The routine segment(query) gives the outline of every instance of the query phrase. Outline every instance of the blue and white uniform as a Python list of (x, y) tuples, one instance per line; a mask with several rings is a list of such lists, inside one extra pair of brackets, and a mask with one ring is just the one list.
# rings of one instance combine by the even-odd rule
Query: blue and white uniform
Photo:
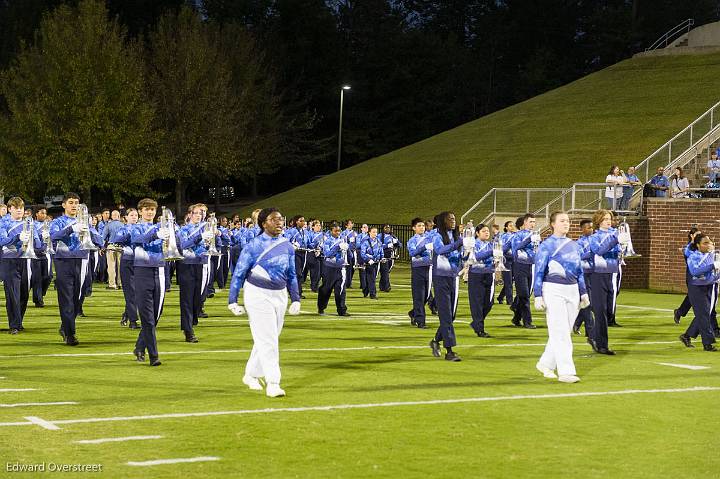
[(366, 297), (369, 295), (372, 299), (377, 299), (376, 283), (378, 272), (378, 267), (383, 257), (383, 246), (378, 237), (373, 238), (369, 236), (358, 245), (360, 250), (359, 257), (361, 263), (365, 265), (365, 287), (362, 294)]
[(589, 237), (590, 249), (593, 255), (592, 259), (594, 268), (591, 276), (591, 294), (590, 298), (594, 321), (589, 337), (593, 340), (597, 349), (608, 349), (608, 330), (609, 318), (615, 308), (617, 293), (617, 277), (619, 270), (619, 260), (620, 246), (618, 242), (618, 233), (616, 229), (610, 228), (606, 230), (597, 230)]
[(542, 242), (538, 249), (535, 262), (534, 294), (536, 298), (542, 298), (545, 302), (548, 331), (548, 342), (538, 364), (544, 368), (553, 370), (557, 369), (558, 376), (574, 376), (576, 371), (572, 356), (571, 329), (578, 313), (580, 297), (587, 294), (583, 271), (580, 246), (569, 238), (552, 235)]
[[(576, 241), (580, 249), (581, 261), (586, 289), (590, 297), (591, 295), (591, 276), (594, 270), (594, 255), (590, 248), (590, 236), (583, 235)], [(580, 310), (574, 324), (574, 329), (578, 331), (582, 324), (585, 323), (585, 336), (589, 338), (589, 332), (594, 322), (593, 319), (591, 306), (588, 306)]]
[(244, 375), (256, 378), (264, 377), (268, 384), (280, 384), (281, 374), (279, 363), (279, 336), (283, 327), (288, 291), (293, 302), (301, 301), (295, 268), (295, 250), (287, 239), (281, 236), (272, 237), (264, 233), (250, 241), (242, 251), (231, 280), (228, 303), (236, 303), (241, 288), (244, 292), (244, 305), (248, 314), (250, 327), (254, 342)]
[(434, 300), (430, 302), (431, 298), (432, 284), (432, 264), (433, 260), (431, 252), (427, 248), (427, 244), (433, 244), (433, 236), (429, 233), (425, 233), (421, 235), (416, 234), (408, 240), (407, 247), (411, 262), (411, 287), (413, 303), (413, 307), (408, 313), (411, 319), (411, 324), (415, 325), (419, 328), (425, 328), (426, 322), (426, 317), (425, 304), (430, 303), (431, 309), (434, 308)]
[(343, 251), (341, 244), (347, 244), (342, 237), (335, 238), (331, 235), (328, 236), (323, 244), (323, 249), (324, 261), (322, 269), (322, 275), (323, 281), (318, 291), (318, 313), (323, 314), (329, 302), (330, 295), (334, 292), (335, 301), (338, 314), (342, 316), (347, 315), (347, 307), (345, 303), (346, 291), (346, 272), (348, 250)]
[(699, 334), (705, 347), (711, 347), (715, 340), (713, 328), (711, 321), (711, 314), (714, 309), (717, 298), (715, 291), (720, 279), (720, 272), (714, 269), (714, 253), (703, 253), (697, 250), (691, 250), (687, 262), (688, 268), (691, 276), (688, 285), (688, 293), (695, 317), (685, 333), (686, 336), (695, 337)]
[(462, 268), (462, 239), (459, 234), (455, 237), (452, 231), (445, 232), (446, 236), (443, 241), (440, 231), (432, 235), (433, 247), (433, 255), (432, 278), (440, 324), (435, 335), (435, 341), (442, 341), (445, 348), (453, 348), (457, 342), (453, 325), (457, 308), (459, 281), (458, 275)]
[(512, 271), (513, 265), (512, 240), (514, 233), (506, 231), (500, 234), (500, 243), (501, 243), (504, 255), (504, 264), (508, 271), (502, 271), (503, 286), (497, 297), (498, 303), (502, 304), (504, 298), (506, 304), (512, 305), (514, 300), (513, 291), (513, 275)]
[(295, 268), (298, 279), (298, 285), (301, 297), (302, 297), (302, 287), (303, 279), (307, 273), (308, 263), (308, 257), (314, 253), (309, 251), (310, 234), (305, 227), (301, 228), (294, 227), (287, 230), (284, 235), (295, 248)]
[(384, 258), (387, 260), (380, 265), (380, 278), (379, 287), (380, 291), (387, 292), (391, 291), (390, 273), (394, 265), (394, 252), (399, 250), (402, 244), (392, 233), (379, 233), (378, 237), (379, 237), (383, 245)]
[(344, 239), (348, 244), (349, 247), (347, 255), (347, 260), (345, 284), (345, 289), (352, 288), (352, 281), (354, 273), (354, 267), (357, 261), (358, 253), (359, 255), (357, 239), (358, 234), (352, 229), (346, 229), (341, 232), (340, 237)]
[(185, 258), (176, 265), (180, 304), (180, 322), (181, 330), (186, 334), (186, 339), (191, 341), (194, 336), (194, 326), (198, 324), (198, 319), (202, 310), (203, 298), (209, 279), (209, 270), (210, 266), (207, 243), (203, 239), (202, 235), (205, 229), (206, 222), (186, 224), (178, 230), (179, 244)]
[(514, 315), (512, 323), (519, 326), (521, 319), (525, 327), (532, 327), (532, 315), (530, 307), (530, 299), (532, 284), (534, 259), (535, 253), (531, 238), (535, 231), (524, 229), (514, 233), (512, 239), (513, 271), (513, 279), (516, 289), (516, 296), (513, 303), (514, 309)]
[(308, 262), (308, 268), (310, 277), (311, 289), (313, 292), (317, 292), (319, 287), (322, 271), (323, 260), (322, 251), (322, 246), (324, 242), (324, 233), (321, 231), (316, 232), (312, 231), (309, 233), (308, 244), (308, 248), (313, 251), (310, 251), (307, 256)]
[(469, 268), (468, 277), (468, 294), (471, 314), (472, 318), (471, 327), (478, 336), (485, 336), (485, 319), (492, 308), (494, 295), (494, 276), (495, 270), (493, 258), (493, 243), (489, 241), (483, 241), (476, 238), (474, 251), (475, 261)]
[(41, 232), (44, 227), (44, 221), (34, 221), (34, 227), (40, 236), (43, 243), (43, 248), (35, 251), (36, 255), (38, 256), (38, 260), (30, 262), (32, 274), (31, 281), (32, 295), (32, 299), (36, 307), (44, 307), (44, 298), (52, 281), (53, 274), (52, 265), (52, 259), (50, 253), (46, 251), (45, 244), (42, 238)]
[(134, 259), (134, 249), (131, 240), (131, 234), (135, 224), (123, 224), (109, 239), (109, 242), (122, 246), (119, 271), (125, 303), (124, 318), (130, 322), (129, 326), (134, 329), (138, 327), (137, 324), (138, 319), (137, 308), (135, 301)]

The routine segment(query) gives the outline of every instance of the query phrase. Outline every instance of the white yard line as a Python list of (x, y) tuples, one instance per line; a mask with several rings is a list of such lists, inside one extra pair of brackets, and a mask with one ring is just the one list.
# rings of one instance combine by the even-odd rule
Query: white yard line
[(5, 392), (20, 392), (35, 391), (38, 389), (30, 388), (3, 388), (5, 389), (0, 389), (0, 393)]
[(656, 308), (652, 307), (638, 306), (629, 305), (617, 304), (618, 307), (628, 308), (632, 309), (647, 310), (655, 311), (668, 312), (672, 313), (673, 309)]
[(62, 402), (46, 402), (24, 403), (4, 404), (0, 404), (0, 408), (26, 407), (27, 406), (45, 406), (68, 405), (76, 405), (79, 403), (72, 401), (64, 401)]
[(185, 463), (189, 463), (211, 461), (216, 461), (221, 459), (219, 457), (211, 456), (202, 456), (204, 457), (184, 458), (168, 459), (164, 459), (145, 461), (140, 462), (132, 461), (128, 462), (127, 465), (134, 466), (151, 466), (169, 464)]
[(153, 415), (100, 417), (49, 421), (36, 417), (25, 417), (29, 422), (20, 422), (0, 423), (0, 427), (24, 425), (39, 425), (47, 429), (59, 429), (58, 424), (66, 425), (71, 424), (173, 419), (196, 417), (264, 414), (275, 413), (323, 411), (416, 406), (469, 403), (524, 400), (611, 396), (645, 394), (708, 392), (720, 391), (720, 387), (699, 386), (688, 388), (656, 389), (632, 389), (612, 391), (585, 392), (550, 394), (515, 395), (511, 396), (493, 396), (413, 401), (399, 401), (374, 403), (321, 405), (316, 406), (218, 411), (162, 414)]
[(164, 437), (160, 435), (147, 435), (145, 436), (134, 436), (111, 438), (106, 438), (87, 440), (80, 440), (74, 441), (74, 443), (81, 444), (99, 444), (111, 442), (120, 442), (140, 440), (145, 440), (160, 439)]
[(693, 370), (699, 370), (710, 369), (710, 367), (706, 366), (689, 365), (683, 364), (667, 363), (661, 362), (659, 362), (655, 364), (673, 367), (686, 369)]

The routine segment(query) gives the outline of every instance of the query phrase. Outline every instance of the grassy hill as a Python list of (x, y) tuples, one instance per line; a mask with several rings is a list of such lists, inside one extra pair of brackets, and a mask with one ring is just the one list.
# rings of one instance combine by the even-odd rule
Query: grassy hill
[(419, 142), (269, 198), (249, 208), (274, 205), (288, 215), (300, 213), (325, 219), (352, 217), (357, 221), (405, 223), (415, 216), (430, 216), (447, 208), (461, 214), (492, 187), (564, 187), (576, 182), (603, 181), (610, 164), (635, 165), (718, 101), (717, 80), (720, 75), (720, 54), (705, 55), (630, 59), (544, 94)]

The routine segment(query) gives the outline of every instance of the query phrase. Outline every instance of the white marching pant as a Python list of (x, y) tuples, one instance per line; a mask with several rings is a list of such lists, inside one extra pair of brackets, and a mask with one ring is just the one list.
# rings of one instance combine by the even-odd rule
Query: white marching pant
[(551, 370), (557, 369), (558, 376), (575, 375), (576, 371), (572, 356), (573, 347), (571, 337), (571, 330), (578, 313), (579, 301), (579, 290), (577, 284), (567, 285), (544, 282), (542, 296), (546, 305), (546, 314), (549, 339), (544, 352), (539, 360), (539, 364)]
[(287, 290), (269, 290), (255, 286), (246, 281), (243, 286), (244, 294), (244, 306), (247, 312), (254, 344), (245, 369), (245, 374), (256, 378), (264, 377), (267, 383), (280, 383), (281, 375), (279, 364), (279, 336), (283, 327), (285, 311), (287, 307)]

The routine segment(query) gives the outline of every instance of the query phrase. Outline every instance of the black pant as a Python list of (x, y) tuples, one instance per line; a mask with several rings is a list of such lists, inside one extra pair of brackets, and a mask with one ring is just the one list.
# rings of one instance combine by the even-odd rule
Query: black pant
[(431, 295), (431, 283), (430, 266), (411, 267), (411, 286), (413, 306), (409, 313), (419, 327), (425, 325), (426, 319), (425, 304), (427, 304)]
[(322, 283), (318, 291), (317, 305), (320, 312), (324, 311), (327, 307), (329, 302), (330, 296), (334, 290), (335, 301), (338, 314), (342, 315), (346, 313), (347, 309), (345, 302), (346, 293), (345, 286), (345, 268), (338, 268), (323, 266)]
[(86, 266), (85, 279), (82, 286), (82, 293), (80, 301), (82, 307), (85, 297), (91, 297), (93, 290), (93, 283), (96, 277), (95, 268), (96, 264), (96, 260), (95, 256), (96, 252), (90, 250)]
[(596, 347), (601, 348), (608, 348), (608, 317), (613, 308), (616, 296), (615, 287), (613, 280), (613, 273), (591, 273), (591, 279), (592, 285), (590, 297), (594, 320), (589, 337), (594, 340)]
[(217, 272), (219, 261), (220, 256), (209, 256), (209, 265), (208, 274), (209, 276), (208, 281), (207, 294), (214, 294), (215, 290), (214, 286), (216, 275), (217, 277)]
[(32, 277), (31, 282), (33, 301), (36, 304), (42, 303), (45, 295), (46, 294), (52, 279), (51, 261), (49, 261), (47, 256), (44, 254), (38, 254), (39, 259), (31, 262)]
[(486, 274), (474, 273), (468, 274), (468, 292), (470, 309), (472, 318), (471, 327), (477, 334), (485, 331), (484, 321), (492, 308), (494, 299), (494, 274), (484, 273)]
[(215, 280), (217, 284), (219, 289), (224, 289), (227, 281), (227, 277), (229, 269), (229, 249), (226, 245), (221, 248), (222, 256), (218, 257), (218, 263), (216, 271)]
[(391, 289), (390, 276), (390, 272), (394, 265), (394, 260), (386, 256), (386, 261), (380, 263), (380, 268), (379, 266), (380, 273), (379, 290), (385, 292), (389, 292)]
[(76, 318), (81, 311), (82, 305), (81, 301), (82, 281), (85, 276), (82, 271), (83, 267), (87, 268), (87, 263), (80, 258), (59, 258), (55, 257), (54, 261), (56, 277), (55, 282), (58, 298), (58, 303), (61, 320), (61, 328), (66, 336), (74, 336), (76, 331), (75, 326), (75, 322)]
[(19, 329), (21, 328), (29, 297), (29, 283), (31, 271), (28, 266), (28, 262), (38, 260), (32, 260), (21, 258), (2, 258), (0, 266), (2, 269), (2, 275), (4, 283), (6, 310), (10, 329)]
[(513, 263), (513, 277), (515, 284), (516, 292), (516, 296), (514, 300), (515, 317), (522, 320), (525, 326), (532, 324), (532, 316), (530, 308), (530, 296), (532, 288), (532, 265), (520, 263)]
[(688, 328), (685, 334), (691, 337), (696, 337), (700, 333), (703, 345), (709, 345), (715, 342), (710, 316), (712, 307), (714, 292), (714, 285), (707, 285), (699, 286), (688, 284), (688, 295), (690, 299), (695, 317)]
[[(574, 324), (575, 328), (579, 328), (584, 322), (585, 326), (585, 336), (588, 337), (594, 321), (592, 314), (592, 306), (590, 305), (580, 310)], [(592, 293), (591, 282), (591, 274), (585, 274), (585, 282), (588, 296), (591, 297)]]
[(122, 284), (122, 289), (125, 301), (125, 315), (130, 322), (137, 322), (138, 319), (137, 308), (135, 301), (135, 291), (134, 274), (133, 257), (128, 257), (123, 255), (120, 260), (120, 276)]
[(100, 255), (99, 253), (97, 260), (96, 268), (96, 271), (93, 277), (95, 281), (102, 282), (107, 282), (108, 278), (107, 267), (107, 259), (105, 255)]
[(310, 253), (305, 250), (296, 250), (294, 259), (295, 261), (296, 274), (298, 285), (299, 294), (303, 295), (302, 294), (302, 288), (304, 276), (307, 271), (307, 262), (308, 256), (313, 255), (314, 257), (314, 253)]
[(510, 267), (508, 271), (504, 271), (500, 274), (502, 274), (503, 283), (503, 287), (498, 295), (498, 300), (504, 299), (507, 305), (511, 305), (513, 302), (513, 282), (512, 269), (511, 271), (512, 263), (508, 266)]
[(347, 259), (348, 265), (344, 268), (346, 269), (345, 286), (347, 288), (352, 288), (352, 281), (354, 273), (355, 257), (355, 252), (348, 250)]
[(144, 352), (147, 348), (148, 355), (152, 358), (158, 357), (156, 333), (156, 327), (162, 312), (165, 290), (165, 267), (135, 267), (134, 271), (136, 302), (141, 323), (141, 329), (134, 349)]
[(320, 282), (321, 277), (322, 269), (323, 258), (316, 256), (313, 252), (309, 252), (307, 257), (308, 261), (308, 268), (310, 276), (311, 291), (317, 292)]
[(363, 292), (364, 296), (377, 297), (376, 282), (378, 274), (378, 263), (373, 263), (372, 265), (365, 263), (365, 270), (359, 270), (364, 277), (364, 283)]
[(433, 283), (440, 324), (435, 335), (435, 340), (438, 341), (442, 340), (445, 348), (450, 348), (456, 346), (456, 338), (453, 324), (456, 312), (458, 293), (458, 284), (459, 278), (456, 276), (450, 277), (433, 275)]
[(202, 264), (186, 264), (180, 260), (177, 265), (177, 280), (179, 287), (180, 315), (180, 321), (181, 329), (187, 333), (193, 333), (193, 324), (197, 323), (198, 318), (201, 310), (201, 305), (203, 266)]
[(235, 245), (230, 248), (230, 258), (229, 271), (231, 275), (234, 271), (234, 268), (236, 264), (240, 254), (241, 250), (239, 246)]

